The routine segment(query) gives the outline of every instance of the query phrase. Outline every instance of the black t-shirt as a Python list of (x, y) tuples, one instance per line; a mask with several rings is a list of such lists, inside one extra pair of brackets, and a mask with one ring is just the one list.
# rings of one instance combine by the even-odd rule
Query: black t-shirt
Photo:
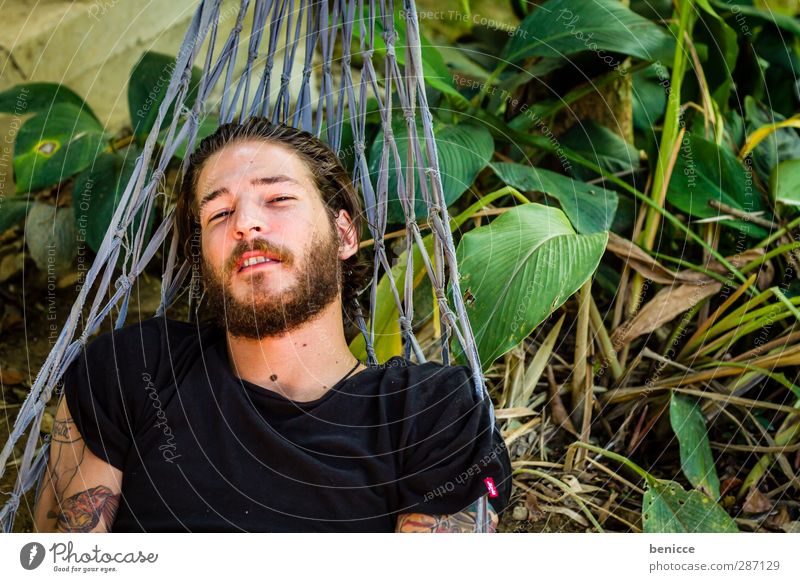
[(112, 531), (273, 532), (330, 531), (393, 532), (399, 513), (449, 514), (463, 510), (492, 487), (484, 480), (491, 477), (497, 496), (488, 500), (501, 513), (509, 502), (512, 467), (498, 427), (490, 423), (489, 398), (477, 398), (467, 367), (429, 363), (417, 365), (397, 356), (339, 382), (317, 400), (297, 403), (278, 393), (235, 377), (228, 360), (224, 334), (213, 328), (157, 317), (104, 334), (91, 342), (65, 372), (63, 383), (69, 409), (91, 452), (123, 472), (122, 499)]

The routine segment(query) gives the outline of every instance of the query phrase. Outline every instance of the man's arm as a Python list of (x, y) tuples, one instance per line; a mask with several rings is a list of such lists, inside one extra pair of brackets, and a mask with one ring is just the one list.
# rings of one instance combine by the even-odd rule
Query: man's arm
[[(476, 531), (476, 524), (477, 500), (461, 512), (447, 515), (433, 515), (418, 513), (407, 513), (399, 515), (395, 532), (404, 533), (468, 533)], [(495, 532), (498, 524), (498, 517), (491, 504), (487, 502), (487, 507), (490, 520), (489, 532)]]
[(116, 515), (121, 494), (122, 472), (99, 458), (90, 451), (75, 424), (68, 409), (66, 400), (62, 395), (57, 411), (52, 431), (48, 465), (45, 472), (38, 501), (34, 512), (36, 532), (106, 532), (110, 530)]

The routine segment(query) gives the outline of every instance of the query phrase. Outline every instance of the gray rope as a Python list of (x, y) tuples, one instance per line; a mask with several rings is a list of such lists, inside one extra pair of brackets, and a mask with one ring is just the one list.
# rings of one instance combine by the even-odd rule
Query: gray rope
[[(355, 321), (365, 340), (369, 363), (377, 364), (374, 343), (378, 281), (385, 272), (398, 313), (405, 355), (424, 363), (426, 356), (413, 331), (414, 250), (418, 247), (436, 298), (442, 331), (441, 346), (443, 363), (450, 363), (448, 339), (454, 335), (468, 358), (475, 390), (481, 399), (487, 396), (475, 342), (458, 283), (457, 260), (443, 193), (432, 120), (425, 92), (417, 15), (414, 0), (403, 0), (406, 36), (404, 66), (399, 65), (396, 52), (399, 36), (394, 24), (393, 0), (333, 0), (300, 0), (284, 0), (241, 0), (233, 29), (217, 51), (222, 0), (201, 0), (183, 39), (163, 102), (96, 256), (67, 319), (17, 415), (8, 440), (0, 453), (0, 478), (17, 443), (28, 433), (13, 492), (0, 511), (0, 528), (11, 532), (21, 497), (39, 481), (48, 461), (49, 439), (37, 451), (40, 423), (54, 387), (114, 307), (119, 307), (115, 330), (125, 324), (132, 286), (171, 234), (157, 315), (162, 315), (177, 298), (186, 278), (193, 271), (187, 259), (178, 265), (178, 242), (173, 228), (174, 207), (164, 209), (165, 217), (148, 242), (146, 237), (147, 218), (157, 202), (162, 178), (177, 148), (185, 143), (189, 152), (194, 147), (201, 120), (207, 115), (211, 92), (221, 83), (220, 122), (243, 120), (257, 113), (276, 122), (289, 123), (322, 136), (335, 151), (341, 149), (345, 123), (349, 123), (355, 143), (353, 181), (362, 190), (367, 225), (375, 242), (375, 259), (371, 286), (369, 325), (359, 311)], [(398, 197), (405, 217), (407, 262), (402, 294), (395, 281), (383, 239), (387, 226), (390, 160), (394, 166)], [(383, 130), (383, 145), (377, 177), (373, 184), (365, 151), (367, 100), (371, 98), (378, 102)], [(434, 239), (432, 257), (425, 250), (415, 212), (415, 185), (418, 181)], [(408, 136), (405, 174), (392, 126), (394, 112), (402, 111)], [(194, 105), (187, 108), (192, 69), (206, 40), (208, 48)], [(379, 76), (373, 62), (378, 24), (386, 46), (383, 74)], [(488, 518), (485, 495), (478, 505), (478, 531), (487, 531)], [(170, 108), (176, 112), (166, 129), (166, 139), (156, 156), (156, 142)], [(356, 33), (362, 68), (356, 81), (351, 68)], [(299, 89), (292, 95), (291, 79), (302, 54)], [(242, 74), (235, 80), (235, 64), (240, 50), (247, 52)], [(284, 42), (282, 70), (273, 71), (280, 38)], [(316, 73), (320, 84), (316, 107), (312, 107), (311, 82)], [(241, 38), (247, 13), (253, 13), (249, 39)], [(453, 310), (448, 303), (445, 292), (448, 272), (453, 289)], [(114, 268), (122, 255), (122, 274), (114, 278)], [(341, 47), (341, 59), (334, 64), (334, 46)], [(255, 83), (251, 75), (262, 66), (262, 77)], [(91, 304), (87, 318), (81, 317), (86, 304)], [(112, 279), (115, 289), (107, 300)], [(139, 217), (138, 230), (131, 227)]]

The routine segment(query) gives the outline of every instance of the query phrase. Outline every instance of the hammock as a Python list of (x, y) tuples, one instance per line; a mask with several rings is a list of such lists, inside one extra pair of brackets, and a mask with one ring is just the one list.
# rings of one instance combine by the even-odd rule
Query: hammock
[[(145, 241), (146, 219), (130, 241), (126, 233), (137, 214), (149, 216), (168, 163), (182, 143), (191, 152), (212, 91), (221, 82), (220, 124), (258, 116), (297, 127), (321, 137), (337, 152), (341, 147), (344, 124), (349, 123), (354, 140), (353, 182), (362, 192), (368, 225), (374, 240), (375, 259), (371, 289), (369, 326), (359, 314), (357, 324), (366, 341), (368, 362), (378, 364), (373, 345), (377, 285), (383, 271), (387, 274), (398, 311), (405, 356), (424, 363), (425, 357), (413, 332), (413, 249), (418, 246), (435, 294), (442, 330), (441, 344), (443, 364), (450, 365), (448, 343), (454, 333), (471, 367), (474, 387), (480, 398), (488, 398), (474, 339), (460, 291), (454, 246), (441, 182), (431, 117), (425, 91), (417, 16), (414, 0), (402, 0), (406, 46), (397, 46), (394, 0), (300, 0), (297, 9), (293, 0), (242, 0), (232, 32), (217, 51), (217, 36), (222, 0), (201, 0), (184, 37), (166, 93), (155, 122), (92, 265), (67, 320), (19, 412), (9, 438), (0, 455), (0, 478), (16, 444), (30, 428), (13, 491), (0, 512), (0, 527), (10, 533), (21, 497), (42, 477), (48, 459), (49, 439), (37, 450), (37, 443), (45, 406), (62, 375), (115, 306), (120, 306), (114, 329), (124, 326), (132, 285), (172, 231), (161, 287), (161, 303), (155, 315), (162, 315), (175, 299), (192, 267), (187, 260), (177, 265), (178, 242), (173, 225), (173, 205), (149, 241)], [(407, 265), (402, 296), (393, 277), (384, 242), (387, 214), (390, 156), (396, 169), (397, 193), (405, 213)], [(384, 137), (377, 184), (371, 182), (365, 150), (367, 100), (371, 97), (378, 102)], [(415, 171), (418, 176), (419, 191), (428, 208), (428, 221), (434, 237), (433, 261), (425, 250), (414, 210)], [(408, 160), (405, 176), (392, 129), (393, 100), (397, 101), (409, 131)], [(207, 39), (208, 48), (193, 108), (186, 107), (193, 64)], [(289, 84), (301, 43), (303, 47), (302, 81), (296, 95), (290, 95)], [(322, 55), (319, 98), (313, 104), (310, 85), (318, 45)], [(485, 494), (478, 503), (476, 532), (489, 529)], [(276, 49), (281, 34), (285, 35), (285, 55), (282, 71), (273, 71)], [(166, 129), (166, 139), (156, 156), (155, 144), (172, 104), (176, 112)], [(234, 81), (234, 65), (239, 51), (246, 51), (246, 62), (241, 76)], [(77, 323), (92, 291), (91, 310), (76, 340)], [(116, 278), (112, 298), (104, 302), (121, 253), (122, 274)], [(249, 39), (241, 39), (246, 15), (252, 8), (252, 26)], [(353, 55), (363, 62), (359, 79), (355, 81), (350, 68)], [(454, 312), (447, 302), (445, 266), (450, 273)], [(380, 77), (372, 61), (378, 50), (385, 66)], [(263, 66), (261, 79), (253, 79), (253, 71)], [(376, 45), (376, 29), (385, 44)], [(350, 51), (355, 38), (359, 51)], [(423, 131), (422, 147), (417, 130)], [(341, 51), (334, 56), (337, 41)]]

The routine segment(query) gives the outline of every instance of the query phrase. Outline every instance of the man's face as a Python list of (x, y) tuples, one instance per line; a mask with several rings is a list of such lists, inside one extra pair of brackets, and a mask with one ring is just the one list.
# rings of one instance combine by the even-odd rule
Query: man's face
[(243, 141), (226, 146), (206, 161), (199, 176), (196, 193), (201, 228), (203, 273), (209, 310), (216, 323), (235, 336), (255, 339), (283, 334), (312, 319), (333, 301), (339, 301), (342, 260), (355, 253), (352, 243), (346, 250), (340, 243), (340, 233), (350, 222), (345, 210), (335, 222), (330, 219), (305, 163), (286, 146), (258, 141)]

